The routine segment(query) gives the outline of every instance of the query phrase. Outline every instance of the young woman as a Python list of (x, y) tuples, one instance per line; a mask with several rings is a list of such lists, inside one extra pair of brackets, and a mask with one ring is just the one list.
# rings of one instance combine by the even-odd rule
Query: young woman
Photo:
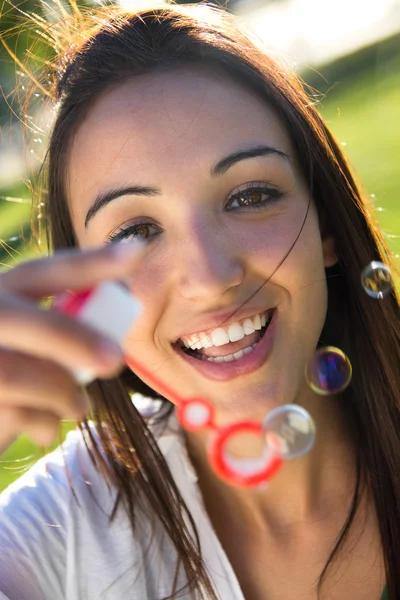
[[(398, 300), (394, 292), (379, 301), (368, 296), (359, 281), (362, 270), (374, 259), (390, 265), (390, 254), (368, 212), (340, 148), (308, 98), (298, 78), (262, 52), (227, 12), (205, 5), (156, 8), (129, 15), (110, 9), (73, 20), (73, 38), (59, 61), (54, 89), (57, 111), (45, 164), (47, 183), (46, 217), (54, 256), (19, 266), (0, 276), (0, 405), (2, 450), (23, 430), (41, 444), (52, 438), (61, 418), (76, 416), (81, 425), (59, 449), (45, 457), (2, 494), (0, 504), (0, 591), (8, 600), (212, 598), (258, 600), (302, 599), (359, 600), (400, 597), (400, 392)], [(247, 488), (231, 485), (216, 475), (208, 460), (209, 430), (185, 431), (176, 419), (174, 397), (123, 365), (122, 354), (88, 328), (53, 310), (43, 311), (36, 301), (68, 289), (80, 289), (110, 278), (126, 280), (144, 308), (124, 342), (123, 353), (136, 359), (180, 397), (205, 397), (214, 405), (216, 422), (222, 427), (240, 421), (262, 422), (272, 409), (289, 403), (303, 406), (315, 421), (316, 441), (311, 453), (283, 465), (267, 487)], [(310, 388), (303, 373), (319, 346), (336, 346), (348, 356), (354, 374), (344, 392), (322, 397)], [(260, 436), (238, 435), (228, 448), (234, 457), (257, 457), (263, 444)], [(99, 378), (89, 386), (90, 410), (85, 406), (70, 371), (79, 366), (95, 370)], [(163, 401), (158, 415), (146, 422), (131, 402), (132, 390)], [(231, 325), (250, 319), (263, 325), (237, 341), (222, 339)], [(221, 325), (225, 333), (206, 348), (197, 342)], [(140, 248), (122, 242), (141, 239)]]

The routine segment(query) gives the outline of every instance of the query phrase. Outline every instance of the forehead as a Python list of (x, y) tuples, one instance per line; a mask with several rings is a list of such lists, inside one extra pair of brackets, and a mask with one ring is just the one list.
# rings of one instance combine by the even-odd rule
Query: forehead
[(138, 76), (102, 94), (91, 108), (76, 134), (71, 147), (67, 177), (67, 191), (72, 213), (83, 210), (88, 202), (106, 186), (127, 184), (131, 173), (135, 181), (143, 179), (144, 184), (168, 185), (168, 181), (175, 182), (184, 172), (188, 178), (193, 171), (208, 173), (211, 164), (222, 157), (251, 143), (266, 143), (292, 155), (289, 139), (275, 114), (262, 99), (223, 74), (196, 67), (182, 67), (172, 71), (152, 73)]

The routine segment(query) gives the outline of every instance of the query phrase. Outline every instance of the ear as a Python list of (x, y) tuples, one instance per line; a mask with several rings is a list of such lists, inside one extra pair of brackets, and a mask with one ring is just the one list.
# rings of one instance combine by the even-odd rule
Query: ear
[(339, 260), (338, 254), (336, 248), (336, 244), (335, 240), (333, 236), (329, 234), (325, 234), (322, 238), (323, 257), (324, 261), (324, 267), (326, 268), (334, 266)]
[(339, 259), (339, 255), (337, 251), (335, 239), (334, 238), (329, 231), (327, 223), (328, 219), (326, 212), (322, 209), (318, 209), (318, 218), (321, 235), (321, 239), (323, 252), (324, 267), (327, 268), (336, 265)]

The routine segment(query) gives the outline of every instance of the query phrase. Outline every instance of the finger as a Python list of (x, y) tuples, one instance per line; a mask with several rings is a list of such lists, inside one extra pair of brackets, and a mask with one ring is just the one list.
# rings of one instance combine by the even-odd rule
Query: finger
[(115, 343), (88, 326), (82, 323), (54, 310), (43, 310), (24, 298), (9, 295), (2, 293), (0, 297), (0, 347), (51, 360), (60, 364), (69, 370), (88, 369), (103, 377), (111, 377), (116, 375), (123, 363), (123, 357), (122, 350)]
[(52, 256), (24, 262), (11, 269), (0, 274), (0, 292), (10, 292), (20, 294), (36, 300), (57, 294), (66, 290), (77, 290), (95, 285), (106, 279), (116, 279), (127, 277), (138, 265), (142, 256), (143, 243), (137, 242), (122, 244), (108, 244), (104, 247), (89, 250), (73, 249), (58, 251)]
[(28, 435), (37, 445), (47, 446), (53, 443), (59, 431), (60, 423), (59, 417), (48, 411), (37, 411), (30, 408), (5, 406), (1, 408), (0, 415), (3, 431), (7, 431), (7, 442), (2, 440), (0, 445), (4, 451), (9, 441), (24, 433)]
[(89, 408), (88, 400), (77, 386), (70, 373), (60, 366), (52, 362), (15, 352), (0, 349), (0, 406), (21, 406), (37, 410), (54, 412), (59, 418), (70, 419), (82, 418)]

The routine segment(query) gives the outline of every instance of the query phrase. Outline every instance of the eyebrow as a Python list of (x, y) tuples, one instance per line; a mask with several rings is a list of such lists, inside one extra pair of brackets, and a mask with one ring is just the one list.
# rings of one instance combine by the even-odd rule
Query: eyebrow
[[(99, 211), (115, 199), (119, 197), (128, 195), (153, 196), (158, 196), (162, 193), (160, 189), (155, 187), (131, 185), (127, 187), (116, 188), (103, 192), (98, 195), (88, 211), (85, 220), (85, 228), (87, 228), (89, 223)], [(269, 155), (276, 155), (284, 159), (290, 160), (288, 155), (284, 152), (273, 147), (264, 145), (260, 145), (247, 149), (234, 152), (219, 161), (211, 167), (210, 172), (211, 177), (216, 177), (225, 174), (228, 169), (240, 161), (251, 158)]]

